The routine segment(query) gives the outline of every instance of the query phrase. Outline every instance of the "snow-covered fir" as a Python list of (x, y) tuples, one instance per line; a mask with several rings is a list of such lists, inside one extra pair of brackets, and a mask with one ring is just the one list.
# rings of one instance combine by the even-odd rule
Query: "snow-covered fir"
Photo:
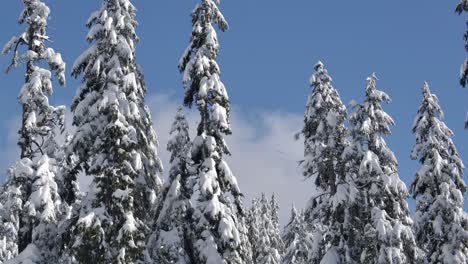
[(154, 216), (149, 209), (156, 206), (161, 184), (159, 177), (162, 167), (157, 154), (157, 137), (153, 128), (149, 110), (144, 101), (146, 88), (142, 72), (135, 61), (135, 46), (139, 40), (135, 31), (138, 24), (135, 19), (136, 9), (130, 0), (103, 0), (101, 8), (92, 14), (87, 23), (89, 30), (87, 39), (91, 46), (76, 59), (71, 73), (76, 77), (83, 75), (82, 85), (78, 90), (72, 104), (73, 122), (77, 129), (67, 148), (68, 174), (66, 178), (70, 181), (75, 181), (79, 172), (91, 178), (92, 182), (77, 211), (74, 222), (69, 224), (70, 233), (62, 253), (61, 260), (65, 263), (137, 263), (150, 260), (146, 250), (146, 241), (150, 234), (149, 220)]
[(281, 237), (281, 233), (280, 220), (279, 213), (280, 209), (275, 193), (273, 193), (270, 199), (270, 207), (272, 227), (273, 227), (270, 233), (270, 238), (272, 245), (273, 248), (277, 250), (280, 256), (282, 256), (284, 252), (284, 244)]
[[(48, 21), (50, 13), (49, 7), (40, 0), (22, 0), (23, 8), (19, 18), (19, 23), (25, 26), (24, 32), (12, 38), (2, 50), (3, 54), (13, 53), (12, 61), (7, 71), (11, 70), (21, 64), (25, 64), (26, 71), (24, 84), (20, 92), (18, 99), (22, 107), (22, 119), (18, 144), (21, 150), (21, 159), (11, 166), (7, 174), (8, 178), (0, 195), (0, 262), (11, 263), (44, 263), (46, 259), (53, 261), (57, 254), (57, 226), (67, 208), (63, 204), (59, 195), (57, 181), (58, 167), (55, 159), (58, 149), (58, 145), (55, 139), (55, 134), (64, 127), (64, 106), (55, 107), (49, 104), (49, 97), (53, 91), (51, 74), (55, 73), (60, 84), (65, 85), (65, 65), (60, 54), (45, 45), (50, 39), (47, 33)], [(48, 65), (48, 69), (42, 68), (44, 64)], [(25, 51), (21, 52), (23, 46)]]
[(308, 260), (308, 255), (311, 248), (311, 242), (312, 240), (307, 223), (305, 221), (304, 214), (302, 210), (297, 210), (294, 205), (291, 210), (291, 215), (290, 219), (288, 223), (285, 227), (282, 236), (282, 241), (284, 242), (285, 250), (283, 255), (282, 264), (306, 264), (310, 263)]
[[(406, 187), (399, 177), (397, 160), (383, 138), (391, 133), (390, 126), (394, 124), (394, 120), (383, 110), (381, 103), (390, 103), (390, 96), (376, 88), (377, 77), (373, 75), (367, 79), (366, 96), (363, 104), (353, 103), (354, 113), (350, 116), (352, 142), (358, 145), (354, 148), (358, 156), (362, 157), (355, 181), (356, 188), (360, 191), (354, 195), (354, 201), (358, 202), (358, 217), (361, 223), (355, 228), (362, 228), (358, 234), (356, 247), (361, 249), (358, 259), (354, 259), (359, 263), (416, 263), (419, 251), (414, 240), (411, 220), (407, 203), (408, 192)], [(351, 251), (355, 257), (356, 252)]]
[(341, 100), (337, 91), (331, 84), (332, 79), (322, 63), (318, 62), (314, 67), (315, 71), (310, 80), (312, 92), (308, 99), (306, 107), (303, 129), (301, 133), (304, 138), (304, 159), (302, 163), (304, 177), (313, 179), (316, 187), (316, 194), (311, 199), (305, 213), (306, 220), (311, 228), (313, 240), (309, 253), (309, 263), (320, 263), (326, 254), (336, 254), (337, 248), (341, 244), (343, 235), (341, 228), (343, 224), (343, 212), (344, 206), (335, 206), (333, 201), (342, 196), (342, 190), (337, 188), (341, 183), (344, 174), (343, 170), (344, 166), (341, 158), (343, 151), (347, 144), (345, 122), (347, 116), (345, 107)]
[(274, 195), (272, 197), (269, 201), (263, 192), (260, 198), (256, 198), (252, 201), (252, 205), (248, 213), (247, 220), (249, 232), (249, 240), (252, 246), (253, 260), (255, 264), (277, 264), (281, 263), (283, 244), (279, 227), (277, 212), (279, 208)]
[[(460, 67), (460, 83), (464, 88), (468, 83), (468, 59), (466, 59)], [(459, 15), (468, 11), (468, 1), (466, 0), (460, 0), (456, 8), (456, 11)], [(466, 30), (464, 36), (465, 44), (465, 48), (468, 52), (468, 30)], [(466, 125), (468, 128), (468, 119)]]
[(236, 179), (223, 156), (230, 154), (223, 136), (231, 134), (230, 119), (230, 103), (227, 91), (220, 77), (220, 68), (216, 61), (219, 51), (219, 46), (215, 24), (224, 32), (229, 26), (218, 8), (219, 0), (201, 0), (196, 6), (192, 13), (192, 31), (190, 43), (180, 61), (179, 68), (183, 75), (183, 81), (185, 88), (185, 95), (184, 104), (191, 107), (194, 103), (201, 114), (196, 136), (193, 141), (191, 152), (191, 157), (193, 164), (190, 169), (189, 187), (191, 196), (192, 211), (190, 215), (191, 224), (188, 244), (192, 251), (191, 256), (193, 263), (251, 263), (251, 250), (248, 238), (241, 192)]
[(261, 208), (260, 199), (258, 198), (254, 198), (251, 205), (250, 209), (247, 211), (246, 222), (247, 227), (248, 231), (248, 236), (249, 242), (251, 246), (252, 260), (254, 264), (255, 262), (255, 256), (257, 256), (257, 241), (259, 236), (260, 224)]
[(161, 202), (158, 209), (156, 221), (154, 226), (155, 230), (151, 238), (148, 246), (154, 262), (162, 264), (176, 263), (179, 264), (191, 263), (185, 248), (186, 234), (189, 233), (189, 227), (187, 219), (190, 206), (190, 195), (187, 182), (189, 174), (188, 170), (191, 161), (189, 156), (190, 148), (189, 126), (182, 109), (183, 108), (179, 108), (170, 131), (172, 138), (168, 141), (167, 150), (171, 153), (170, 162), (169, 177), (163, 188)]
[(427, 81), (422, 88), (423, 99), (416, 116), (412, 131), (417, 138), (411, 154), (411, 158), (420, 161), (421, 165), (416, 174), (415, 179), (411, 187), (411, 191), (417, 202), (414, 220), (415, 235), (418, 245), (426, 254), (425, 258), (428, 263), (434, 263), (455, 264), (468, 263), (468, 214), (463, 210), (464, 196), (466, 189), (466, 185), (463, 179), (464, 165), (452, 140), (453, 133), (442, 120), (443, 112), (439, 104), (437, 96), (431, 93)]

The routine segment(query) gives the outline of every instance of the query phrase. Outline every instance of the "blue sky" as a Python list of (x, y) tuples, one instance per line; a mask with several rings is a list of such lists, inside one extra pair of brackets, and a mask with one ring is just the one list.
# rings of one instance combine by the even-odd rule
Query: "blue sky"
[[(393, 103), (385, 108), (396, 121), (392, 136), (388, 138), (388, 143), (399, 159), (401, 176), (408, 184), (412, 179), (418, 164), (408, 158), (414, 141), (411, 126), (421, 98), (421, 86), (425, 80), (429, 81), (432, 91), (438, 95), (446, 115), (446, 122), (455, 132), (455, 142), (464, 160), (468, 164), (468, 132), (463, 129), (464, 120), (468, 107), (468, 91), (461, 89), (458, 83), (459, 67), (465, 56), (463, 36), (466, 16), (453, 13), (458, 0), (442, 1), (438, 0), (388, 1), (363, 0), (357, 1), (333, 1), (223, 0), (220, 7), (230, 25), (230, 31), (219, 35), (221, 50), (219, 61), (222, 71), (222, 78), (228, 89), (236, 115), (234, 127), (237, 138), (232, 144), (238, 144), (233, 155), (249, 157), (249, 143), (256, 146), (265, 157), (275, 152), (287, 166), (270, 171), (252, 171), (240, 160), (234, 160), (232, 166), (249, 198), (265, 184), (265, 191), (278, 191), (282, 197), (282, 206), (293, 201), (301, 205), (311, 188), (311, 183), (302, 181), (295, 164), (302, 150), (299, 143), (285, 144), (283, 140), (289, 141), (301, 127), (301, 118), (310, 89), (307, 83), (315, 62), (322, 60), (332, 76), (344, 102), (363, 99), (366, 77), (375, 71), (380, 79), (378, 86), (392, 97)], [(143, 68), (148, 86), (150, 106), (154, 114), (156, 128), (164, 145), (173, 108), (182, 100), (181, 77), (176, 67), (179, 58), (188, 43), (191, 28), (190, 13), (197, 0), (164, 0), (154, 1), (134, 0), (138, 13), (140, 43), (137, 48), (137, 61)], [(69, 70), (74, 60), (88, 45), (85, 40), (87, 29), (84, 25), (91, 12), (100, 7), (100, 1), (70, 1), (46, 0), (52, 10), (49, 33), (53, 40), (50, 45), (63, 55)], [(23, 79), (24, 69), (20, 68), (7, 75), (0, 73), (1, 94), (0, 99), (0, 170), (5, 171), (9, 163), (17, 158), (14, 154), (20, 108), (16, 101)], [(23, 29), (16, 23), (21, 7), (20, 1), (5, 1), (0, 10), (0, 42), (4, 43)], [(51, 98), (52, 103), (69, 105), (80, 81), (69, 77), (66, 88), (55, 87), (55, 93)], [(296, 182), (286, 190), (278, 183), (264, 183), (276, 179), (263, 175), (277, 173), (283, 180)], [(0, 68), (6, 68), (10, 57), (0, 57)], [(258, 164), (270, 166), (267, 158)], [(165, 151), (162, 145), (160, 152), (163, 156)], [(252, 181), (256, 177), (262, 181)]]

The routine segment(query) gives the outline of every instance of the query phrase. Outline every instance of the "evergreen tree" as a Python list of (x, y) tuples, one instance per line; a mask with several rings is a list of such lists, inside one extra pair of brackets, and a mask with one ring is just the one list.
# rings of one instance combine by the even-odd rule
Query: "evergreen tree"
[[(464, 88), (468, 82), (468, 59), (465, 59), (464, 63), (461, 65), (460, 70), (460, 83)], [(456, 12), (460, 15), (461, 13), (466, 12), (468, 11), (468, 1), (466, 0), (460, 0), (460, 1), (456, 8)], [(464, 35), (465, 43), (465, 48), (468, 52), (468, 30), (466, 30)], [(467, 123), (467, 127), (468, 125), (468, 120)], [(467, 24), (468, 26), (468, 21)]]
[(416, 141), (411, 156), (414, 160), (419, 159), (421, 166), (417, 172), (416, 177), (411, 187), (411, 191), (417, 202), (415, 217), (415, 234), (419, 246), (426, 254), (426, 258), (429, 263), (468, 263), (468, 215), (463, 211), (464, 195), (466, 187), (463, 177), (464, 165), (452, 140), (453, 132), (439, 119), (443, 118), (443, 113), (436, 96), (432, 94), (427, 83), (423, 85), (423, 100), (419, 108), (412, 130), (416, 137)]
[(190, 43), (180, 61), (179, 68), (183, 75), (183, 81), (186, 91), (184, 102), (189, 108), (195, 102), (201, 117), (197, 130), (197, 136), (192, 143), (191, 157), (193, 161), (190, 178), (190, 189), (193, 211), (190, 216), (192, 221), (190, 239), (190, 244), (193, 249), (191, 255), (194, 263), (251, 263), (251, 250), (248, 239), (241, 193), (235, 178), (223, 156), (230, 154), (223, 135), (231, 134), (229, 117), (230, 111), (230, 103), (226, 89), (220, 78), (220, 69), (216, 61), (219, 50), (217, 34), (213, 26), (215, 23), (224, 32), (229, 26), (218, 8), (219, 0), (201, 0), (192, 13), (192, 24), (193, 28)]
[(386, 144), (384, 137), (390, 134), (390, 126), (394, 124), (393, 119), (382, 109), (381, 102), (390, 102), (390, 97), (376, 88), (377, 77), (373, 75), (367, 79), (366, 98), (363, 104), (354, 106), (355, 110), (350, 119), (354, 134), (363, 145), (357, 148), (363, 152), (356, 182), (360, 192), (361, 201), (359, 218), (363, 227), (364, 232), (358, 239), (362, 249), (360, 256), (360, 263), (416, 263), (418, 251), (413, 235), (412, 224), (406, 199), (408, 194), (405, 184), (400, 179), (398, 175), (397, 161), (393, 153)]
[(135, 32), (137, 23), (135, 19), (136, 9), (129, 0), (103, 0), (101, 8), (90, 16), (87, 25), (90, 29), (86, 39), (92, 44), (74, 63), (72, 74), (76, 77), (83, 74), (83, 84), (79, 89), (72, 105), (73, 123), (77, 128), (75, 133), (68, 146), (68, 159), (73, 166), (68, 171), (68, 179), (75, 179), (77, 173), (82, 172), (93, 180), (86, 195), (83, 199), (76, 220), (70, 227), (70, 235), (62, 255), (62, 261), (66, 263), (136, 263), (144, 261), (148, 255), (145, 251), (146, 243), (150, 230), (147, 224), (152, 215), (150, 209), (156, 205), (161, 186), (159, 176), (162, 169), (161, 163), (157, 155), (157, 136), (153, 129), (149, 110), (144, 101), (146, 89), (142, 72), (135, 62), (135, 46), (139, 40)]
[(258, 236), (256, 240), (256, 255), (254, 256), (254, 260), (256, 264), (277, 264), (281, 263), (281, 256), (279, 251), (275, 244), (276, 243), (275, 238), (280, 236), (278, 234), (274, 234), (275, 230), (274, 221), (271, 216), (272, 216), (272, 208), (269, 206), (271, 205), (263, 193), (260, 202), (260, 218), (258, 232)]
[[(60, 54), (46, 46), (46, 41), (50, 40), (47, 34), (48, 19), (50, 12), (49, 7), (39, 0), (22, 0), (24, 8), (19, 18), (19, 23), (25, 25), (25, 31), (21, 34), (12, 38), (2, 50), (3, 55), (13, 51), (12, 61), (7, 70), (8, 72), (23, 62), (26, 66), (25, 83), (21, 89), (18, 99), (22, 107), (22, 121), (19, 133), (20, 137), (18, 144), (21, 150), (21, 159), (8, 170), (8, 179), (0, 196), (0, 258), (0, 262), (8, 260), (8, 264), (20, 261), (28, 262), (42, 262), (46, 259), (51, 261), (55, 255), (55, 249), (57, 223), (60, 219), (65, 209), (58, 194), (58, 189), (56, 180), (57, 172), (57, 167), (55, 158), (58, 146), (55, 140), (56, 130), (64, 127), (64, 106), (55, 107), (49, 104), (48, 96), (53, 93), (52, 80), (52, 72), (55, 73), (61, 86), (65, 84), (65, 65)], [(26, 51), (21, 54), (20, 47), (25, 47)], [(40, 67), (45, 63), (49, 69)]]
[(248, 230), (248, 236), (251, 247), (251, 250), (254, 263), (255, 263), (255, 258), (257, 255), (257, 241), (259, 236), (259, 232), (261, 220), (260, 215), (261, 217), (261, 208), (260, 199), (258, 198), (253, 198), (251, 208), (248, 210), (246, 218), (246, 222)]
[(271, 198), (270, 201), (271, 219), (273, 228), (272, 228), (270, 236), (272, 247), (276, 249), (279, 253), (281, 256), (284, 252), (284, 244), (281, 238), (280, 224), (279, 213), (279, 205), (276, 199), (276, 197), (274, 193), (273, 193)]
[(189, 231), (187, 228), (187, 212), (190, 208), (189, 200), (190, 194), (187, 189), (188, 169), (190, 165), (189, 153), (190, 147), (189, 126), (182, 109), (183, 108), (179, 108), (170, 132), (174, 136), (168, 141), (167, 150), (171, 152), (169, 178), (165, 184), (163, 189), (161, 207), (159, 210), (157, 220), (155, 225), (156, 229), (151, 240), (150, 248), (154, 262), (163, 264), (175, 263), (182, 264), (191, 262), (185, 248), (186, 235)]
[(311, 247), (311, 238), (309, 232), (308, 227), (305, 221), (303, 211), (297, 211), (293, 205), (291, 212), (291, 217), (289, 222), (286, 226), (283, 233), (282, 237), (285, 247), (285, 251), (282, 263), (285, 264), (308, 264), (308, 253)]
[(273, 208), (277, 206), (274, 194), (269, 202), (264, 193), (262, 193), (261, 199), (254, 199), (248, 214), (247, 222), (249, 226), (249, 237), (252, 247), (254, 264), (272, 264), (281, 263), (281, 252), (278, 247), (283, 245), (279, 231), (275, 226), (275, 216), (278, 210)]
[(343, 162), (341, 158), (343, 151), (347, 144), (346, 139), (346, 129), (344, 125), (346, 118), (346, 108), (343, 104), (336, 89), (331, 84), (332, 79), (322, 63), (318, 62), (315, 66), (315, 72), (312, 76), (310, 82), (313, 90), (308, 100), (305, 113), (304, 127), (301, 133), (304, 137), (304, 150), (303, 173), (306, 178), (313, 178), (318, 192), (317, 196), (312, 198), (306, 212), (306, 220), (311, 227), (314, 241), (310, 250), (309, 263), (319, 263), (329, 250), (336, 251), (334, 248), (340, 243), (342, 234), (340, 230), (343, 222), (341, 209), (345, 206), (336, 207), (333, 203), (337, 196), (342, 196), (340, 185), (343, 177)]

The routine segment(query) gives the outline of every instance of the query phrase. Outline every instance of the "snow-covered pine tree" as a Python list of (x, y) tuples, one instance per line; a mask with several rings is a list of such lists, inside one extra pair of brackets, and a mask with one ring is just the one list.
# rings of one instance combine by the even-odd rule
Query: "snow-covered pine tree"
[(190, 245), (193, 249), (192, 255), (194, 263), (251, 263), (251, 250), (248, 239), (241, 193), (235, 178), (223, 156), (230, 154), (223, 135), (231, 134), (229, 117), (230, 111), (230, 101), (225, 87), (220, 78), (220, 69), (216, 61), (219, 51), (219, 45), (214, 23), (223, 31), (228, 28), (228, 24), (218, 8), (219, 0), (202, 0), (196, 6), (192, 13), (192, 24), (193, 28), (190, 43), (179, 63), (179, 68), (183, 75), (183, 81), (186, 91), (184, 105), (191, 107), (195, 101), (201, 117), (197, 130), (197, 137), (193, 140), (191, 155), (194, 164), (191, 174), (191, 198), (193, 208)]
[(343, 151), (347, 144), (346, 139), (346, 129), (344, 125), (346, 118), (346, 108), (342, 102), (337, 91), (331, 84), (332, 79), (322, 63), (318, 62), (314, 67), (315, 71), (310, 80), (312, 88), (312, 93), (309, 97), (306, 107), (304, 122), (304, 127), (301, 133), (304, 137), (304, 150), (303, 173), (305, 177), (314, 179), (318, 195), (312, 198), (305, 213), (306, 220), (311, 227), (314, 241), (310, 250), (309, 263), (319, 263), (329, 250), (337, 251), (333, 248), (338, 246), (342, 239), (339, 230), (342, 224), (343, 206), (336, 207), (332, 205), (335, 195), (342, 195), (341, 188), (337, 193), (337, 186), (340, 186), (343, 176), (343, 163), (341, 158)]
[(68, 159), (73, 166), (69, 171), (73, 174), (67, 178), (75, 178), (77, 173), (82, 172), (93, 180), (86, 195), (82, 200), (76, 222), (71, 225), (68, 245), (62, 253), (62, 261), (68, 263), (137, 263), (143, 261), (147, 256), (145, 249), (150, 230), (147, 223), (153, 217), (150, 213), (155, 205), (161, 188), (161, 183), (159, 177), (162, 167), (157, 154), (157, 137), (153, 128), (149, 110), (144, 101), (146, 90), (143, 74), (135, 61), (135, 46), (139, 40), (135, 31), (138, 24), (135, 19), (136, 9), (130, 0), (103, 0), (101, 8), (90, 16), (87, 25), (90, 29), (86, 39), (92, 44), (74, 63), (72, 74), (76, 77), (83, 74), (83, 84), (79, 89), (72, 105), (73, 123), (76, 127), (76, 131), (68, 146)]
[(254, 263), (255, 263), (255, 257), (257, 254), (257, 240), (259, 235), (259, 231), (261, 219), (260, 220), (261, 214), (261, 210), (260, 199), (258, 198), (253, 198), (251, 208), (247, 211), (246, 222), (248, 230), (248, 236), (251, 247), (251, 250)]
[(297, 211), (293, 204), (291, 211), (291, 217), (289, 222), (286, 226), (283, 233), (282, 238), (285, 246), (285, 250), (282, 261), (283, 264), (308, 264), (308, 256), (311, 246), (311, 239), (309, 230), (304, 218), (304, 215), (302, 211)]
[[(465, 59), (464, 63), (461, 65), (460, 70), (460, 84), (464, 87), (467, 85), (468, 81), (468, 59)], [(463, 13), (468, 11), (468, 0), (460, 0), (460, 1), (456, 8), (456, 11), (459, 15)], [(466, 30), (464, 35), (465, 43), (465, 48), (468, 52), (468, 30)], [(468, 127), (468, 123), (467, 121), (467, 125)], [(467, 24), (468, 26), (468, 21)]]
[[(65, 65), (60, 54), (45, 45), (50, 40), (47, 34), (48, 19), (50, 12), (49, 7), (39, 0), (23, 0), (23, 9), (19, 18), (19, 23), (25, 25), (25, 31), (21, 34), (12, 38), (2, 50), (3, 55), (13, 51), (12, 61), (7, 71), (17, 67), (19, 62), (26, 65), (25, 83), (21, 89), (18, 99), (22, 107), (22, 121), (19, 133), (20, 137), (18, 144), (21, 149), (21, 160), (11, 167), (8, 172), (8, 178), (0, 198), (1, 207), (0, 215), (0, 262), (15, 263), (19, 261), (42, 262), (46, 259), (51, 261), (56, 254), (55, 249), (57, 223), (65, 210), (61, 202), (56, 181), (57, 169), (55, 158), (57, 151), (57, 143), (55, 139), (56, 130), (62, 128), (64, 123), (64, 106), (55, 107), (49, 104), (48, 96), (52, 95), (52, 72), (56, 74), (60, 85), (65, 85)], [(20, 53), (21, 47), (25, 47), (26, 52)], [(40, 67), (45, 63), (49, 69)]]
[(416, 143), (411, 154), (413, 160), (419, 159), (421, 166), (417, 172), (416, 177), (411, 187), (411, 191), (417, 202), (416, 211), (414, 219), (415, 235), (419, 246), (426, 254), (425, 258), (431, 263), (459, 264), (468, 262), (468, 215), (463, 211), (464, 196), (466, 185), (463, 179), (464, 166), (452, 139), (453, 133), (441, 120), (443, 113), (436, 96), (431, 92), (426, 81), (423, 87), (423, 99), (418, 111), (412, 130), (416, 137)]
[[(364, 193), (360, 191), (360, 181), (359, 174), (361, 163), (365, 153), (364, 149), (365, 137), (360, 131), (359, 123), (354, 122), (355, 116), (353, 113), (349, 118), (350, 124), (350, 129), (348, 129), (348, 142), (341, 157), (344, 165), (344, 175), (337, 184), (337, 194), (332, 199), (332, 204), (335, 213), (340, 219), (341, 225), (335, 225), (336, 237), (339, 241), (338, 245), (328, 252), (330, 257), (335, 257), (339, 263), (361, 263), (360, 257), (362, 252), (362, 241), (365, 240), (362, 235), (365, 231), (365, 221), (360, 220), (368, 215), (361, 215), (361, 208), (366, 208), (366, 201)], [(354, 100), (349, 104), (353, 107), (358, 107)]]
[(281, 257), (284, 251), (284, 244), (281, 238), (280, 222), (279, 215), (279, 206), (278, 202), (274, 193), (273, 193), (271, 197), (270, 202), (271, 217), (272, 225), (273, 227), (271, 231), (270, 238), (272, 245), (272, 247), (276, 249)]
[(376, 88), (377, 77), (373, 75), (367, 79), (366, 98), (362, 105), (355, 104), (355, 110), (350, 119), (355, 135), (364, 144), (360, 147), (364, 152), (358, 173), (357, 186), (363, 198), (359, 207), (360, 213), (360, 220), (365, 232), (358, 238), (362, 251), (359, 262), (364, 263), (416, 263), (418, 251), (412, 231), (412, 222), (406, 200), (408, 193), (405, 185), (398, 176), (398, 164), (396, 158), (385, 142), (384, 137), (391, 133), (390, 126), (394, 124), (393, 120), (383, 109), (381, 104), (390, 102), (390, 96)]
[(256, 255), (254, 255), (254, 263), (259, 264), (281, 264), (281, 256), (278, 248), (276, 248), (278, 241), (275, 241), (275, 237), (279, 237), (279, 234), (274, 234), (275, 230), (274, 224), (274, 220), (272, 218), (272, 211), (271, 204), (268, 200), (264, 193), (263, 193), (259, 201), (260, 210), (260, 215), (257, 216), (258, 220), (258, 236), (254, 239), (255, 241)]
[(189, 155), (190, 147), (189, 126), (182, 109), (183, 108), (179, 108), (171, 129), (172, 138), (168, 142), (167, 149), (171, 154), (170, 160), (171, 166), (169, 170), (169, 178), (164, 186), (161, 197), (162, 197), (153, 235), (149, 246), (149, 250), (155, 263), (166, 264), (174, 263), (179, 264), (191, 263), (185, 248), (186, 234), (189, 233), (187, 223), (187, 212), (190, 208), (190, 194), (187, 189), (187, 181), (189, 174), (190, 160)]

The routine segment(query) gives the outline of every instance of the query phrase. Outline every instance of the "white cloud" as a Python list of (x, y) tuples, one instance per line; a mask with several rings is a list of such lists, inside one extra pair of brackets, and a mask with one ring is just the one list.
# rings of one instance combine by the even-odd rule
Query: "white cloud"
[[(257, 197), (263, 192), (269, 195), (276, 193), (280, 206), (281, 220), (284, 225), (289, 218), (289, 214), (292, 203), (299, 207), (303, 207), (314, 191), (312, 182), (303, 180), (297, 163), (302, 157), (303, 148), (302, 142), (294, 140), (294, 135), (302, 126), (303, 115), (293, 113), (271, 112), (258, 110), (246, 112), (237, 111), (235, 104), (231, 119), (233, 135), (227, 137), (227, 143), (233, 156), (227, 158), (230, 166), (238, 180), (241, 190), (245, 195), (245, 204), (249, 205), (252, 198)], [(153, 119), (159, 138), (159, 154), (168, 172), (168, 154), (166, 147), (170, 129), (176, 110), (179, 105), (176, 101), (181, 101), (170, 96), (160, 94), (148, 98), (147, 103), (152, 111)], [(188, 115), (193, 136), (199, 114), (191, 111)]]

